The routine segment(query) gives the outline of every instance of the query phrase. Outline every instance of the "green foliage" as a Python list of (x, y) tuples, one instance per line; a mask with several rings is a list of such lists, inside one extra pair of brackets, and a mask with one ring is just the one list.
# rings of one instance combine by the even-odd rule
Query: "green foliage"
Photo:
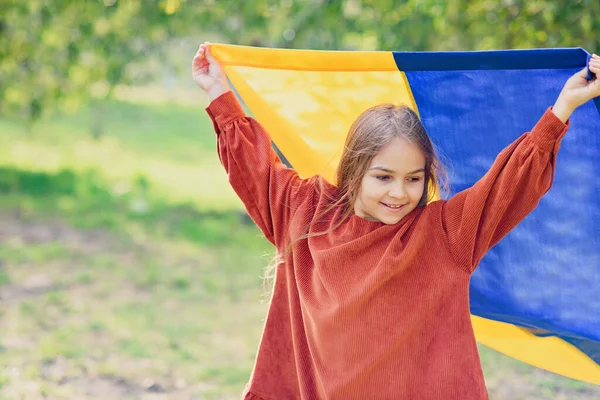
[(167, 37), (170, 20), (163, 3), (143, 4), (142, 0), (114, 1), (96, 1), (75, 2), (60, 0), (34, 0), (23, 2), (16, 0), (6, 0), (0, 7), (0, 70), (2, 78), (0, 82), (0, 114), (18, 116), (29, 124), (34, 123), (50, 110), (58, 108), (73, 110), (91, 98), (105, 98), (111, 95), (116, 85), (120, 83), (131, 83), (148, 77), (133, 73), (128, 69), (160, 50), (158, 44)]
[[(593, 0), (576, 0), (565, 2), (549, 0), (508, 0), (500, 2), (489, 0), (408, 0), (401, 2), (393, 0), (314, 0), (208, 1), (196, 2), (184, 0), (99, 0), (80, 2), (61, 0), (4, 0), (0, 8), (0, 115), (17, 116), (29, 126), (55, 109), (73, 110), (93, 99), (110, 97), (118, 84), (147, 83), (173, 69), (189, 71), (169, 59), (169, 50), (179, 39), (215, 35), (223, 41), (237, 44), (296, 48), (382, 50), (472, 50), (541, 47), (584, 47), (591, 51), (600, 48), (597, 32), (600, 27), (600, 2)], [(100, 102), (91, 128), (93, 136), (100, 137), (104, 132), (104, 115)]]

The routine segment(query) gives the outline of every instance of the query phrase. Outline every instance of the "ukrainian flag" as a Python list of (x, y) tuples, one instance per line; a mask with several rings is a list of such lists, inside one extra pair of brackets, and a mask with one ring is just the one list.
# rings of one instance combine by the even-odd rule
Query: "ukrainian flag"
[[(332, 181), (349, 126), (362, 111), (378, 103), (406, 103), (419, 114), (427, 130), (445, 158), (451, 160), (451, 184), (454, 193), (470, 186), (486, 172), (499, 152), (524, 132), (532, 128), (548, 106), (553, 104), (567, 78), (585, 66), (590, 54), (581, 48), (463, 52), (340, 52), (272, 49), (211, 44), (213, 55), (220, 60), (235, 88), (294, 168), (304, 177), (320, 174)], [(600, 102), (598, 98), (576, 109), (571, 119), (572, 125), (562, 144), (553, 186), (533, 212), (499, 244), (489, 251), (472, 277), (470, 291), (472, 320), (478, 342), (529, 364), (580, 380), (600, 384), (600, 203)]]

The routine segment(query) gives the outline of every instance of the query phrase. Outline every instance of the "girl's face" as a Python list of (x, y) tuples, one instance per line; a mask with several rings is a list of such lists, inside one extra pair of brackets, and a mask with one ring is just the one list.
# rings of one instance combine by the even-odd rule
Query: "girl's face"
[(362, 179), (360, 187), (354, 206), (355, 213), (360, 217), (373, 221), (378, 221), (388, 225), (396, 224), (406, 215), (415, 209), (419, 203), (423, 195), (425, 187), (425, 171), (426, 159), (419, 147), (401, 138), (395, 138), (392, 142), (383, 148), (372, 160)]

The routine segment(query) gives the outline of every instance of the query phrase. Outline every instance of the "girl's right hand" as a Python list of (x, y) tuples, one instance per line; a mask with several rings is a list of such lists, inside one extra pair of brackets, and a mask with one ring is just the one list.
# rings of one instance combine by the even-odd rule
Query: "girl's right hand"
[(201, 45), (194, 58), (192, 65), (192, 73), (195, 83), (207, 93), (211, 101), (215, 99), (224, 93), (230, 90), (225, 74), (220, 64), (212, 55), (209, 48), (209, 41)]

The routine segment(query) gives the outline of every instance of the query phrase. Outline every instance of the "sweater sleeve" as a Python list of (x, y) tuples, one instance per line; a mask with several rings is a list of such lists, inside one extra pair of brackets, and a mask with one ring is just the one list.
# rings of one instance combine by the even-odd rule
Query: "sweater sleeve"
[(487, 251), (495, 245), (535, 208), (541, 198), (551, 187), (554, 175), (556, 156), (562, 138), (565, 134), (569, 125), (559, 120), (549, 108), (530, 132), (524, 134), (500, 153), (490, 169), (482, 178), (471, 187), (455, 195), (442, 205), (442, 224), (450, 249), (457, 263), (470, 273), (475, 269)]
[(270, 137), (261, 125), (254, 119), (247, 116), (232, 91), (228, 91), (212, 101), (206, 109), (212, 120), (217, 137), (218, 156), (227, 173), (231, 185), (244, 204), (250, 216), (270, 242), (278, 246), (285, 240), (289, 222), (299, 202), (307, 196), (314, 186), (314, 180), (304, 180), (292, 169), (283, 164), (272, 148)]

